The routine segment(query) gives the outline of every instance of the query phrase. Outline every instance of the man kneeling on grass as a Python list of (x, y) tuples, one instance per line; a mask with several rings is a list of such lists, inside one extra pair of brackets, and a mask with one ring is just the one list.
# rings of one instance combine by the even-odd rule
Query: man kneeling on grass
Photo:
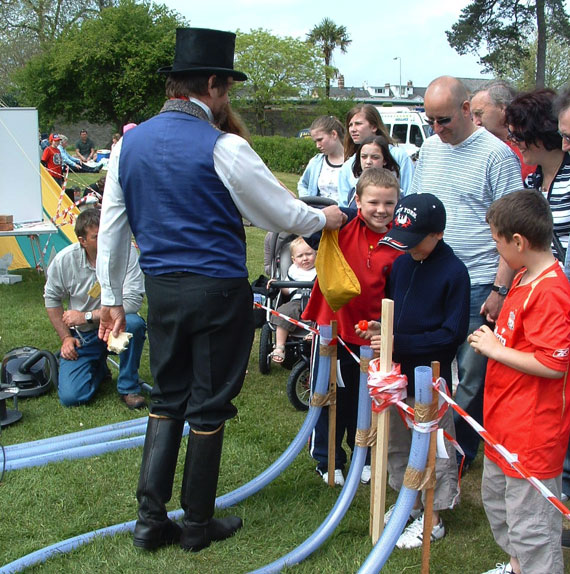
[[(57, 254), (48, 268), (44, 296), (47, 314), (62, 342), (60, 353), (58, 387), (60, 401), (65, 406), (74, 406), (88, 402), (93, 396), (102, 381), (110, 375), (106, 364), (107, 346), (98, 336), (101, 289), (96, 276), (97, 242), (100, 217), (100, 210), (91, 208), (84, 211), (77, 217), (75, 228), (78, 242), (65, 248)], [(128, 269), (123, 284), (123, 297), (125, 302), (127, 325), (126, 331), (133, 335), (126, 350), (120, 354), (120, 367), (117, 383), (117, 387), (121, 400), (131, 409), (146, 407), (146, 403), (140, 392), (138, 372), (146, 331), (145, 321), (137, 313), (141, 307), (144, 296), (143, 276), (138, 261), (136, 250), (132, 246)], [(68, 301), (68, 309), (64, 310), (63, 301)]]

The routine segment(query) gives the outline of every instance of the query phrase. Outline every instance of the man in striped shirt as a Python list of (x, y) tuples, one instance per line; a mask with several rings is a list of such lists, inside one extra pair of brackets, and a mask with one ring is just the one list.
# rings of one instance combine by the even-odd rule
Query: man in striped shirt
[[(495, 322), (514, 274), (498, 255), (485, 218), (487, 209), (493, 201), (511, 192), (522, 188), (521, 168), (518, 159), (509, 147), (485, 129), (478, 127), (472, 122), (469, 98), (466, 88), (457, 78), (442, 76), (431, 82), (426, 91), (424, 101), (428, 124), (433, 127), (434, 133), (422, 146), (410, 193), (430, 192), (442, 200), (447, 212), (445, 239), (468, 269), (471, 281), (470, 319), (469, 332), (473, 332), (485, 322)], [(482, 423), (482, 400), (487, 358), (475, 353), (466, 341), (458, 350), (459, 384), (455, 397), (458, 404), (477, 420)], [(466, 463), (470, 464), (477, 454), (479, 436), (458, 416), (455, 422), (457, 438), (466, 454)]]

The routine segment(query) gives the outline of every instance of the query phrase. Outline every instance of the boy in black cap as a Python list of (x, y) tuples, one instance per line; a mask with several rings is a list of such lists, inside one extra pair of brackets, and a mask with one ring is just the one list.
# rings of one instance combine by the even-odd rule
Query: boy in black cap
[[(445, 208), (439, 199), (430, 193), (408, 195), (401, 199), (396, 209), (392, 227), (381, 242), (407, 253), (394, 261), (387, 288), (387, 296), (394, 300), (394, 362), (401, 364), (401, 371), (408, 378), (408, 404), (413, 405), (414, 389), (414, 370), (416, 366), (429, 366), (432, 361), (440, 361), (441, 376), (451, 385), (451, 364), (458, 347), (466, 339), (469, 316), (470, 280), (466, 267), (443, 240), (446, 217)], [(445, 536), (445, 529), (438, 511), (453, 507), (458, 497), (457, 465), (453, 446), (447, 443), (448, 458), (436, 458), (436, 484), (434, 496), (432, 541)], [(397, 491), (401, 489), (411, 446), (411, 432), (392, 406), (388, 455), (389, 485)], [(414, 548), (422, 546), (423, 528), (423, 515), (420, 497), (410, 516), (414, 521), (404, 530), (397, 543), (398, 548)], [(372, 349), (380, 350), (380, 322), (370, 320), (367, 332), (356, 331), (363, 337), (371, 339)], [(453, 417), (448, 409), (438, 425), (454, 437)], [(385, 523), (391, 515), (391, 508), (385, 515)]]

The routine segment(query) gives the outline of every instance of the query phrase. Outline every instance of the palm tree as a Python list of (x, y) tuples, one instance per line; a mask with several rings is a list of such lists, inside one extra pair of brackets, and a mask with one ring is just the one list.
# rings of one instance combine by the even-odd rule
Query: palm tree
[(345, 26), (338, 26), (329, 18), (325, 17), (318, 25), (314, 26), (312, 30), (307, 35), (307, 41), (321, 49), (324, 57), (326, 69), (325, 71), (326, 77), (326, 98), (330, 96), (331, 63), (333, 51), (338, 47), (342, 53), (346, 53), (348, 45), (352, 42), (348, 34)]

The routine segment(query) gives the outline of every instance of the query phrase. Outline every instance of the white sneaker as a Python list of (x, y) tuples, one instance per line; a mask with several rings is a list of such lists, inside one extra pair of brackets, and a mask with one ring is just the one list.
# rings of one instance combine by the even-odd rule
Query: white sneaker
[(364, 465), (362, 471), (360, 481), (363, 484), (369, 484), (371, 480), (371, 466), (369, 465)]
[[(412, 508), (408, 519), (408, 523), (411, 520), (415, 520), (421, 516), (423, 512), (423, 508)], [(389, 507), (388, 511), (384, 514), (384, 526), (386, 526), (391, 517), (393, 512), (395, 508), (395, 503)]]
[[(336, 485), (343, 486), (345, 482), (344, 477), (341, 470), (339, 469), (335, 469), (334, 474), (334, 484)], [(318, 469), (317, 471), (322, 477), (324, 482), (328, 485), (328, 472), (321, 473)]]
[(511, 566), (510, 562), (506, 563), (497, 563), (495, 568), (487, 571), (488, 572), (482, 573), (485, 574), (513, 574), (512, 566)]
[[(424, 515), (422, 512), (422, 515), (411, 523), (403, 532), (397, 541), (396, 546), (401, 549), (407, 549), (418, 548), (422, 546), (423, 538), (423, 519)], [(431, 541), (439, 540), (445, 536), (445, 528), (441, 519), (440, 519), (439, 523), (432, 528)]]

